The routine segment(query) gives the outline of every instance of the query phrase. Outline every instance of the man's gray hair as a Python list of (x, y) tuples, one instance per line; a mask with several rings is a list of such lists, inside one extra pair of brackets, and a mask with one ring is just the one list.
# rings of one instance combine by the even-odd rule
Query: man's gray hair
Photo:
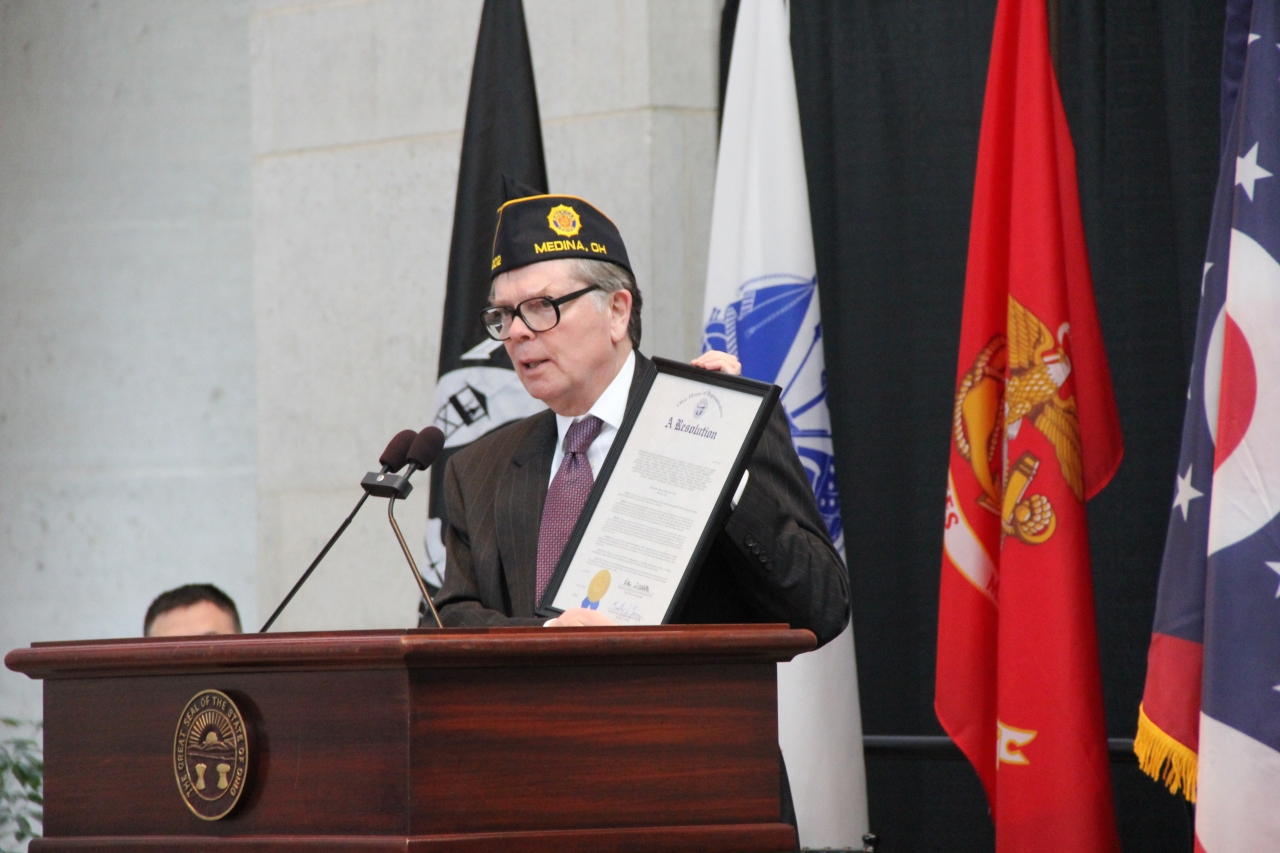
[(641, 338), (641, 319), (642, 297), (632, 273), (624, 267), (607, 261), (578, 258), (573, 258), (571, 274), (586, 286), (595, 285), (601, 289), (591, 295), (596, 298), (597, 306), (602, 309), (607, 306), (609, 294), (622, 290), (628, 291), (633, 298), (628, 326), (628, 335), (634, 349), (638, 351)]

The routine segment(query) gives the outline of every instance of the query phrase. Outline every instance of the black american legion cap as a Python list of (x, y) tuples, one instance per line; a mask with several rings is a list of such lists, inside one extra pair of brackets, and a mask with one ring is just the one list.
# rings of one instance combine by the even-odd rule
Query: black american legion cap
[(510, 270), (537, 262), (565, 258), (580, 258), (612, 262), (632, 272), (620, 233), (612, 221), (595, 207), (581, 198), (565, 195), (533, 195), (508, 201), (499, 208), (491, 266), (491, 278)]

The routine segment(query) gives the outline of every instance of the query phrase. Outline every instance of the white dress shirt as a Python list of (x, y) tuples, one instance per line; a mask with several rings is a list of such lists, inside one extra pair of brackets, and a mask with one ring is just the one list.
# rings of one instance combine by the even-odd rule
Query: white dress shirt
[(617, 375), (585, 415), (574, 417), (556, 415), (558, 435), (555, 451), (552, 458), (550, 482), (558, 471), (564, 456), (564, 438), (570, 426), (588, 415), (594, 415), (602, 421), (601, 432), (587, 449), (587, 457), (594, 478), (605, 461), (624, 418), (635, 367), (635, 353), (632, 349)]

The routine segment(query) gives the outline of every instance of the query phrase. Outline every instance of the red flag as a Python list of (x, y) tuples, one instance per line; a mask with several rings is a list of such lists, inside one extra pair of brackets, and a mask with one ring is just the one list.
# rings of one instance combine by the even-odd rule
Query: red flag
[(1123, 452), (1119, 426), (1093, 295), (1079, 206), (1073, 148), (1050, 58), (1044, 0), (999, 0), (979, 146), (954, 412), (941, 585), (935, 707), (940, 722), (973, 764), (985, 786), (995, 823), (997, 851), (1117, 851), (1092, 591), (1085, 500), (1102, 489), (1117, 469)]

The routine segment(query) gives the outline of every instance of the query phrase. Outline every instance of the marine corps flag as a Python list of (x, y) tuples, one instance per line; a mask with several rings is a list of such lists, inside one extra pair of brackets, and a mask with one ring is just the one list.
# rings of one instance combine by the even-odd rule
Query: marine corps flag
[(425, 549), (427, 560), (426, 580), (438, 588), (445, 556), (442, 541), (444, 463), (452, 453), (503, 424), (535, 413), (545, 407), (525, 392), (500, 342), (489, 339), (478, 317), (488, 303), (492, 249), (499, 207), (511, 197), (548, 191), (535, 85), (521, 0), (486, 0), (481, 16), (464, 129), (442, 327), (434, 422), (446, 435), (445, 451), (432, 467)]
[(940, 595), (935, 707), (939, 720), (979, 773), (995, 822), (997, 851), (1118, 852), (1102, 702), (1085, 502), (1106, 485), (1122, 459), (1121, 435), (1093, 295), (1079, 205), (1073, 148), (1050, 58), (1044, 0), (999, 0), (979, 144), (953, 422)]

